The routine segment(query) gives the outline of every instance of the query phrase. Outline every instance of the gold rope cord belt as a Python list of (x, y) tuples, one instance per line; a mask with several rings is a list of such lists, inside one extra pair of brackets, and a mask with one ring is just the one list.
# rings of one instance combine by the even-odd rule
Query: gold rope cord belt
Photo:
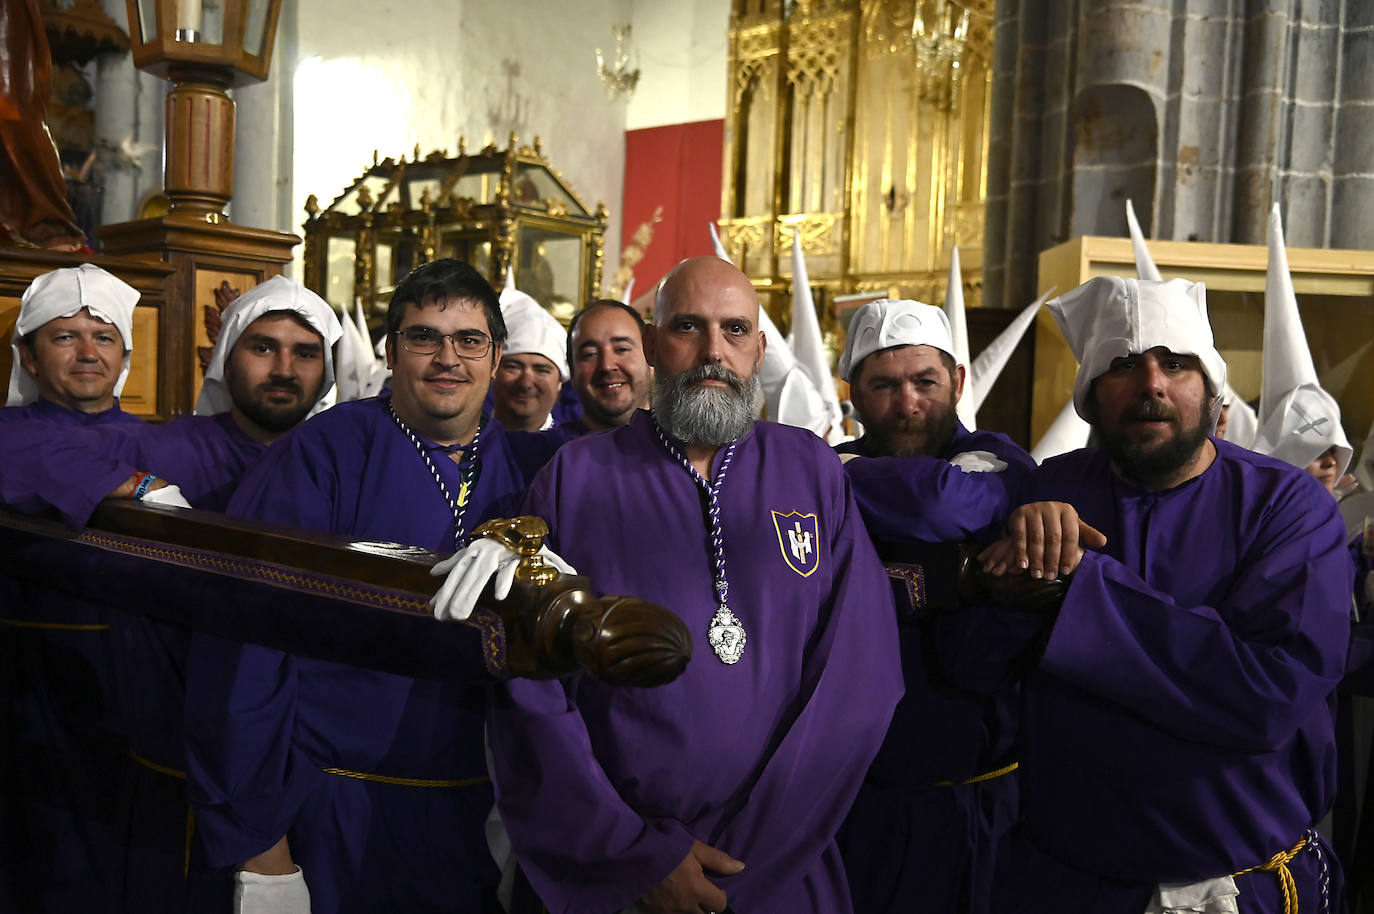
[(106, 631), (111, 627), (107, 624), (78, 624), (46, 623), (0, 617), (0, 622), (14, 627), (45, 630), (80, 631)]
[(1317, 842), (1315, 833), (1310, 827), (1303, 836), (1291, 849), (1274, 854), (1267, 862), (1238, 871), (1232, 875), (1236, 877), (1255, 872), (1267, 872), (1274, 873), (1279, 882), (1283, 898), (1283, 914), (1299, 914), (1299, 907), (1296, 883), (1287, 865), (1302, 851), (1310, 845), (1317, 854), (1321, 865), (1321, 887), (1323, 914), (1328, 909), (1328, 877), (1325, 859)]
[(400, 786), (431, 788), (459, 788), (477, 786), (490, 783), (490, 777), (483, 777), (464, 779), (445, 779), (403, 778), (337, 768), (322, 768), (323, 773), (367, 781)]
[[(156, 763), (144, 757), (130, 748), (130, 755), (136, 763), (156, 772), (182, 780), (188, 779), (186, 773), (173, 768)], [(186, 821), (183, 877), (189, 876), (189, 863), (194, 833), (194, 816), (193, 811), (188, 803)]]
[(971, 785), (997, 779), (1019, 769), (1019, 762), (1014, 762), (1003, 767), (959, 781), (949, 780), (936, 781), (936, 786), (947, 787)]

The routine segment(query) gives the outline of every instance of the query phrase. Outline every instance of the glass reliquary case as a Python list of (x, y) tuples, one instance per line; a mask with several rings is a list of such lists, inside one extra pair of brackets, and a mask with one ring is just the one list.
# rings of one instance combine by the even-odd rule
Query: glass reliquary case
[(473, 264), (500, 290), (508, 267), (514, 268), (515, 284), (564, 321), (586, 301), (600, 294), (607, 211), (603, 204), (591, 211), (542, 153), (538, 137), (532, 146), (520, 146), (514, 133), (506, 150), (490, 145), (470, 155), (460, 139), (457, 157), (437, 150), (422, 158), (417, 145), (413, 161), (377, 160), (323, 210), (313, 194), (306, 202), (304, 284), (337, 307), (350, 307), (359, 299), (370, 321), (379, 324), (396, 282), (419, 264), (443, 257), (455, 257)]

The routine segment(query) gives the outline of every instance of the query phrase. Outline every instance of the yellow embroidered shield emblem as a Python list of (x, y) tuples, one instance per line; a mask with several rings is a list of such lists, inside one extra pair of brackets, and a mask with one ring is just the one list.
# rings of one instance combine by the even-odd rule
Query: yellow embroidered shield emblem
[(802, 577), (809, 577), (818, 568), (820, 553), (818, 518), (816, 514), (804, 514), (794, 510), (786, 513), (772, 509), (771, 513), (783, 559), (789, 567)]

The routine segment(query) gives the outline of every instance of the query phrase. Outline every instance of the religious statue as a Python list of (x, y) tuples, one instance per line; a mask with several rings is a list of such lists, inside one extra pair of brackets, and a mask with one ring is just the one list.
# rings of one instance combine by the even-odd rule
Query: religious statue
[(37, 0), (8, 0), (0, 5), (0, 240), (57, 250), (75, 251), (84, 248), (87, 243), (68, 202), (67, 189), (58, 153), (46, 124), (46, 108), (51, 89), (51, 54)]

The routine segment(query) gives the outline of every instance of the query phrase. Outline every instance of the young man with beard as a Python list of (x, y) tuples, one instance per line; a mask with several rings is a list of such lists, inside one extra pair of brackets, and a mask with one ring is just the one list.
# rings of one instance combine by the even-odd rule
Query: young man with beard
[[(1098, 914), (1187, 911), (1312, 912), (1340, 908), (1338, 863), (1313, 826), (1330, 809), (1335, 785), (1334, 690), (1344, 670), (1352, 572), (1335, 503), (1316, 481), (1301, 470), (1211, 437), (1227, 369), (1211, 340), (1202, 285), (1096, 278), (1049, 305), (1080, 363), (1073, 401), (1102, 444), (1047, 460), (1034, 475), (1024, 505), (1008, 521), (1009, 536), (983, 554), (989, 572), (1051, 577), (1072, 572), (1060, 601), (1039, 610), (982, 607), (949, 621), (958, 638), (942, 646), (980, 656), (985, 678), (996, 678), (992, 657), (1010, 656), (1025, 664), (1020, 826), (1000, 854), (994, 912), (1092, 911)], [(1103, 534), (1077, 564), (1080, 519)]]
[[(461, 683), (414, 679), (197, 635), (192, 643), (187, 702), (188, 774), (197, 827), (212, 866), (237, 867), (235, 896), (244, 911), (304, 912), (313, 909), (344, 914), (385, 910), (421, 910), (479, 914), (492, 903), (497, 875), (482, 831), (493, 801), (483, 748), (482, 691)], [(418, 266), (398, 284), (387, 312), (387, 362), (392, 371), (391, 393), (334, 407), (309, 420), (272, 448), (236, 492), (228, 513), (311, 529), (444, 551), (464, 547), (472, 530), (489, 517), (514, 517), (525, 489), (498, 423), (484, 416), (481, 407), (500, 357), (505, 328), (495, 290), (471, 266), (452, 259)]]
[(930, 667), (928, 617), (918, 599), (921, 582), (933, 593), (941, 543), (1000, 537), (1011, 499), (1035, 465), (1028, 454), (1003, 434), (967, 430), (956, 418), (956, 405), (964, 389), (965, 367), (957, 363), (948, 320), (942, 309), (914, 301), (881, 300), (864, 305), (852, 318), (839, 368), (866, 434), (838, 447), (867, 527), (892, 581), (906, 690), (877, 757), (867, 773), (839, 839), (857, 911), (873, 913), (917, 911), (939, 914), (984, 914), (997, 845), (1015, 821), (1015, 689), (987, 697), (950, 688)]
[(803, 430), (755, 420), (763, 342), (756, 294), (744, 274), (717, 258), (704, 256), (677, 265), (660, 288), (645, 348), (657, 374), (653, 413), (636, 412), (628, 425), (566, 444), (534, 482), (524, 508), (550, 521), (552, 547), (609, 593), (631, 593), (673, 608), (699, 640), (695, 658), (681, 678), (657, 690), (614, 690), (586, 680), (558, 683), (513, 682), (499, 686), (487, 721), (500, 811), (529, 882), (550, 911), (722, 911), (728, 904), (757, 914), (849, 911), (849, 893), (833, 839), (901, 691), (891, 597), (837, 461), (820, 440)]

